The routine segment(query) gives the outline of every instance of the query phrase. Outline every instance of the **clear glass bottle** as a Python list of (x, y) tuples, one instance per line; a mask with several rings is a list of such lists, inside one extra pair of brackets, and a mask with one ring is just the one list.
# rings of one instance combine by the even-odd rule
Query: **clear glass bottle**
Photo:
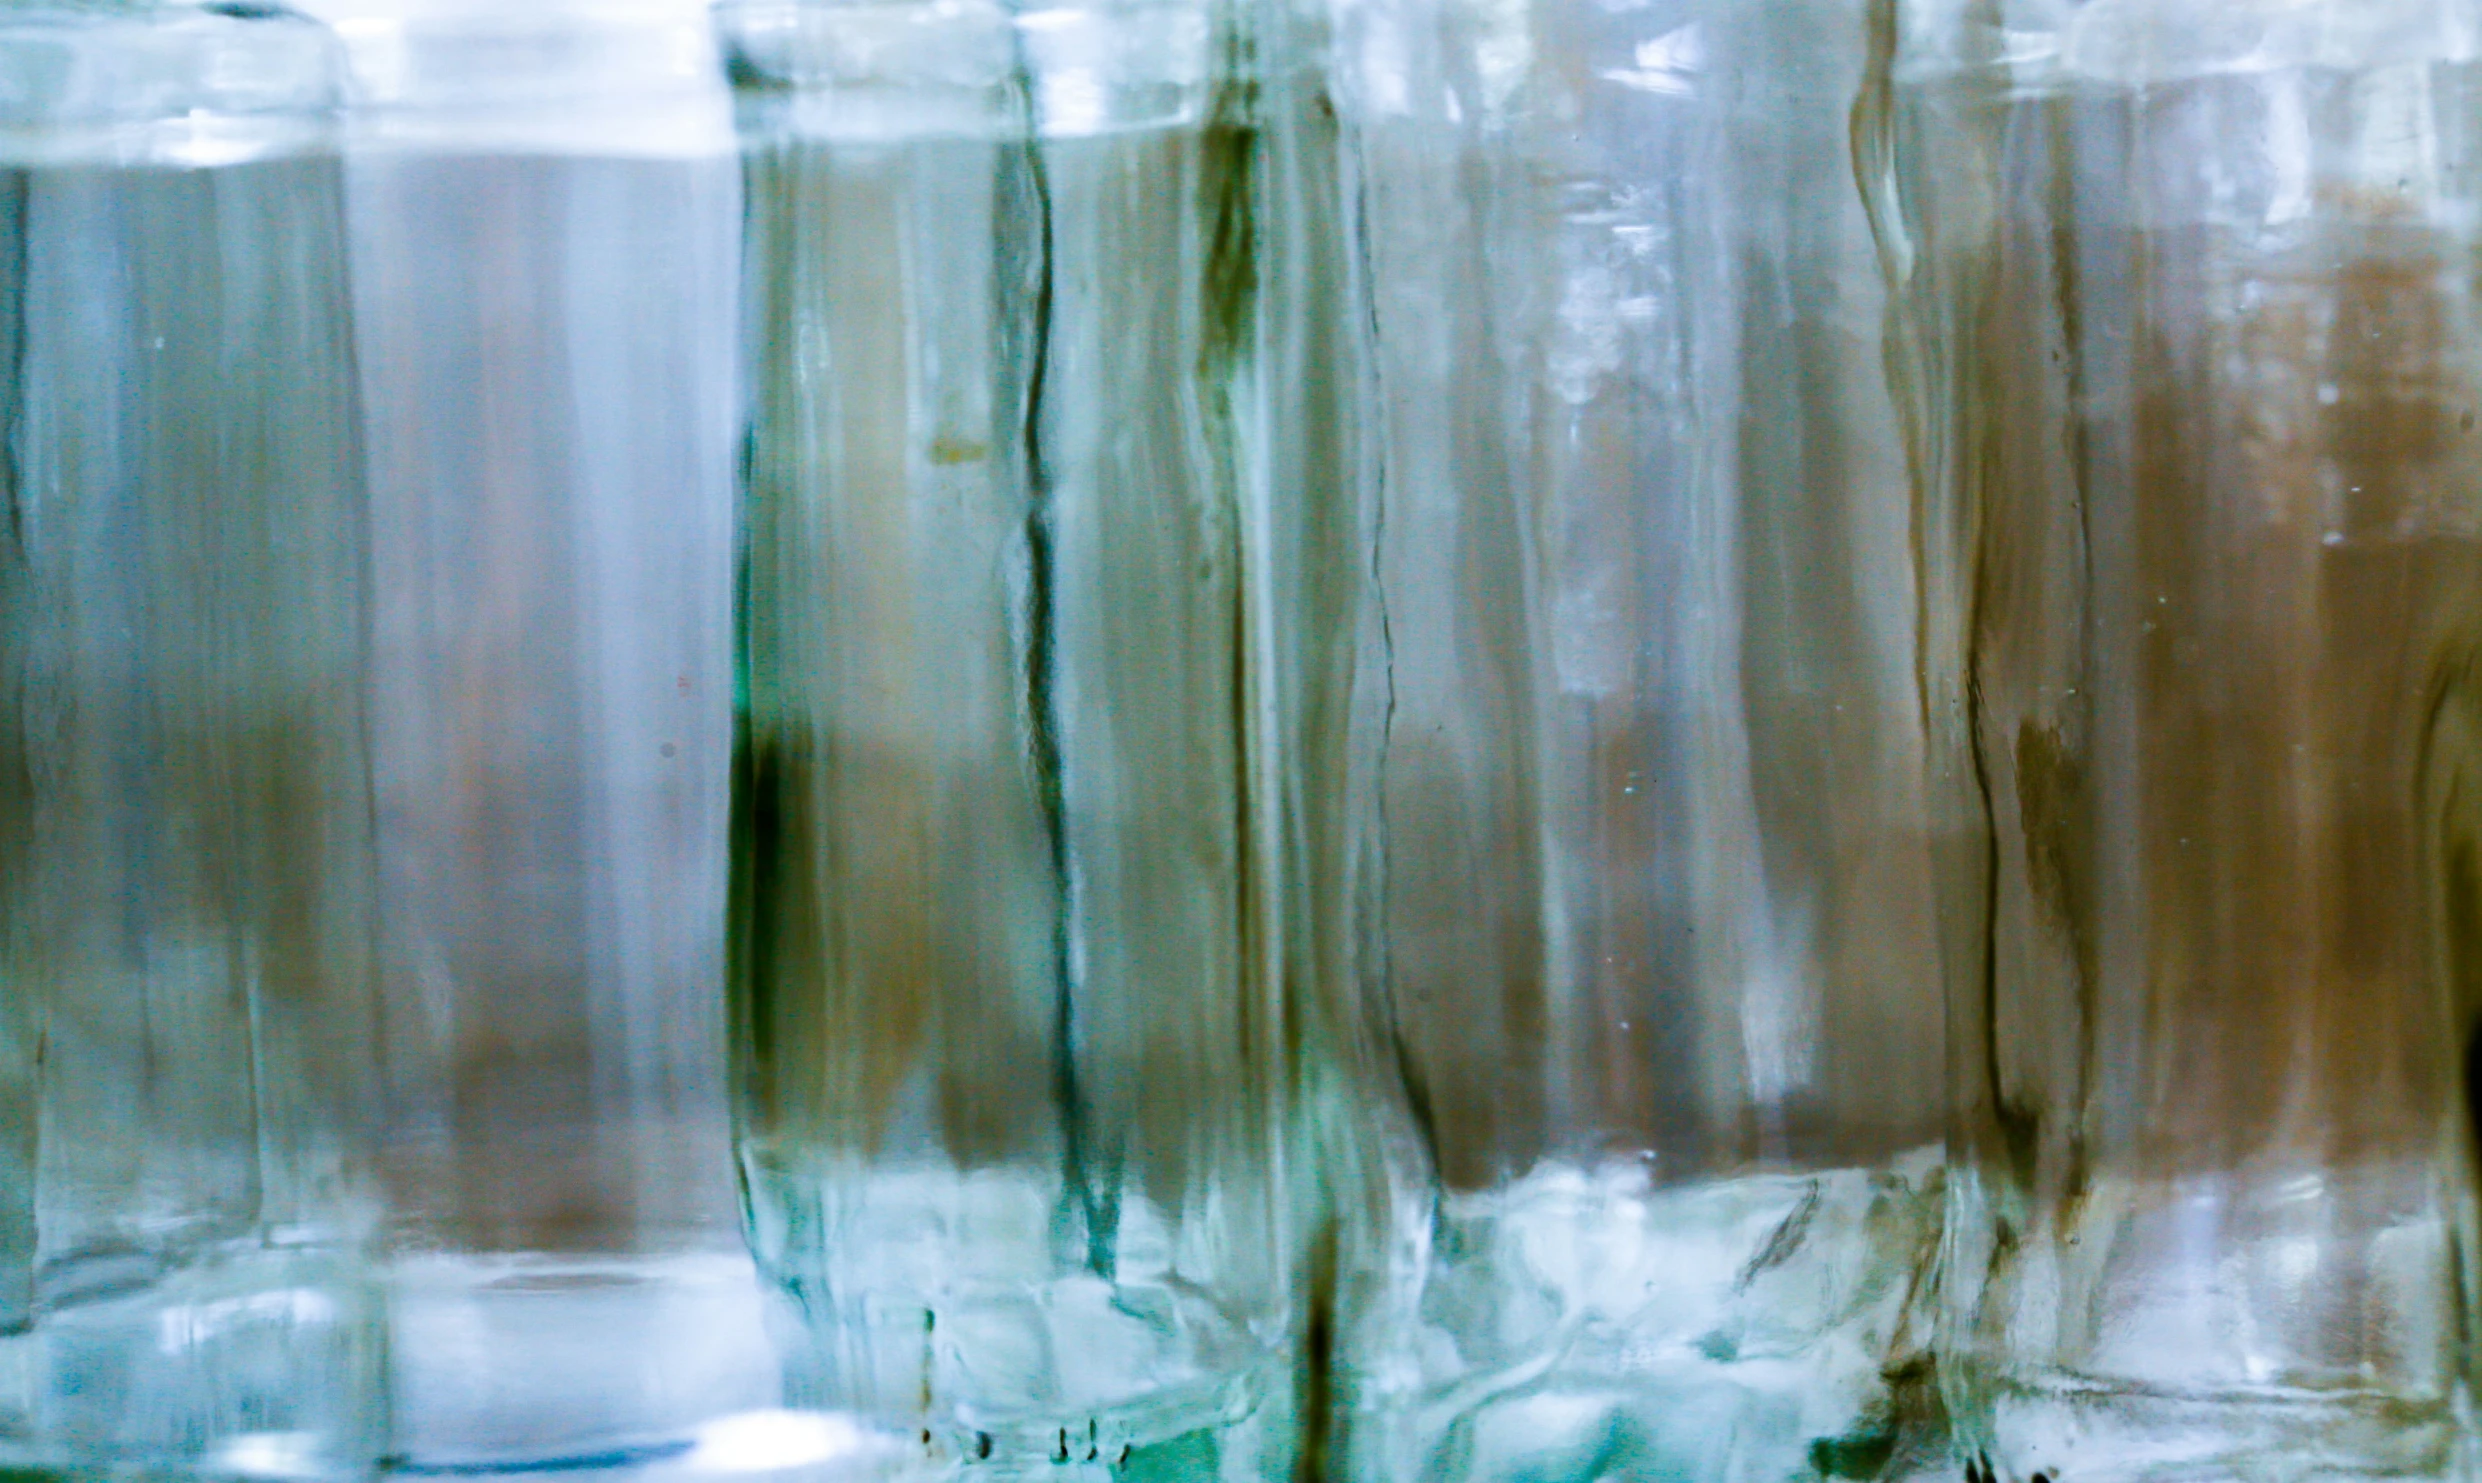
[(1270, 1479), (1290, 1472), (1277, 1157), (1282, 1028), (1273, 973), (1267, 460), (1286, 447), (1287, 351), (1259, 266), (1281, 184), (1257, 119), (1251, 35), (1208, 0), (1017, 6), (961, 0), (862, 5), (740, 0), (720, 8), (744, 136), (749, 422), (743, 476), (731, 963), (739, 1149), (749, 1221), (762, 1264), (800, 1300), (815, 1344), (807, 1398), (919, 1427), (929, 1453), (978, 1468), (1134, 1479)]
[(1346, 866), (1363, 1025), (1334, 1038), (1349, 1066), (1331, 1102), (1402, 1110), (1353, 1141), (1411, 1157), (1347, 1186), (1343, 1316), (1338, 1395), (1347, 1476), (1373, 1480), (1877, 1478), (1945, 1466), (1924, 1304), (1939, 1218), (1944, 1065), (1932, 837), (1916, 679), (1916, 610), (1901, 440), (1881, 369), (1885, 298), (1847, 140), (1868, 49), (1865, 7), (1847, 0), (1781, 3), (1357, 0), (1337, 8), (1336, 63), (1373, 413), (1363, 497), (1372, 582), (1360, 661), (1364, 741), (1349, 748)]
[(398, 1468), (463, 1476), (555, 1468), (698, 1469), (782, 1403), (781, 1363), (766, 1327), (766, 1297), (739, 1237), (724, 1087), (723, 869), (728, 743), (737, 173), (726, 86), (701, 4), (316, 0), (351, 57), (349, 221), (376, 559), (372, 723), (385, 906), (384, 1166), (388, 1188), (390, 1454)]
[(1891, 43), (1865, 111), (1878, 211), (1912, 331), (1900, 363), (1921, 430), (1926, 692), (1944, 804), (1963, 841), (1943, 892), (1958, 926), (1949, 978), (1958, 1128), (1941, 1359), (1973, 1475), (2025, 1479), (2441, 1477), (2468, 1467), (2476, 1226), (2459, 1050), (2475, 1001), (2477, 668), (2482, 642), (2482, 323), (2477, 317), (2481, 11), (2459, 1), (1930, 4), (1888, 9)]
[(360, 1477), (378, 1453), (379, 1307), (361, 1256), (371, 1217), (374, 878), (362, 684), (368, 557), (336, 138), (337, 54), (327, 31), (275, 5), (19, 4), (0, 9), (0, 829), (0, 1461), (11, 1467)]

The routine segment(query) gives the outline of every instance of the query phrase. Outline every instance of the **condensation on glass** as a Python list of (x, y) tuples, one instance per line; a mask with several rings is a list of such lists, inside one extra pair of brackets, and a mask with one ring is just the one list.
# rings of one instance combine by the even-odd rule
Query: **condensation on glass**
[(1259, 125), (1247, 33), (1206, 0), (845, 6), (748, 0), (721, 10), (743, 138), (748, 356), (732, 851), (732, 1028), (740, 1171), (758, 1260), (800, 1302), (812, 1344), (805, 1398), (918, 1427), (928, 1456), (1115, 1479), (1288, 1476), (1276, 1144), (1280, 1040), (1274, 960), (1268, 469), (1291, 455), (1285, 288), (1260, 272), (1286, 180)]
[(704, 10), (696, 4), (488, 4), (449, 0), (318, 0), (351, 59), (347, 198), (375, 561), (371, 727), (384, 905), (384, 1122), (391, 1460), (415, 1471), (697, 1465), (783, 1392), (762, 1291), (739, 1237), (723, 1084), (723, 850), (727, 767), (737, 181), (726, 90)]
[(1340, 709), (1344, 741), (1304, 766), (1344, 769), (1336, 886), (1359, 1013), (1334, 1018), (1327, 1116), (1373, 1158), (1338, 1180), (1341, 1468), (1354, 1479), (1875, 1478), (1941, 1467), (1941, 1421), (1924, 1325), (1939, 1215), (1944, 1064), (1932, 827), (1915, 679), (1917, 606), (1902, 445), (1881, 367), (1885, 295), (1847, 143), (1869, 35), (1860, 3), (1353, 1), (1337, 8), (1334, 47), (1370, 420), (1357, 516), (1372, 575), (1353, 634), (1359, 698)]
[(1922, 432), (1925, 677), (1942, 817), (1959, 822), (1942, 892), (1956, 926), (1950, 982), (1959, 1131), (1942, 1349), (1970, 1471), (1986, 1479), (2441, 1476), (2459, 1468), (2472, 1365), (2474, 1204), (2458, 1050), (2475, 1001), (2482, 765), (2482, 320), (2477, 319), (2482, 93), (2470, 3), (1928, 3), (1888, 13), (1895, 40), (1866, 108), (1875, 198), (1911, 332), (1900, 365)]
[(327, 32), (274, 7), (86, 4), (0, 10), (0, 717), (0, 1456), (8, 1465), (356, 1477), (377, 1454), (378, 1301), (360, 1254), (371, 1222), (374, 864), (361, 680), (367, 554), (335, 129), (337, 55)]

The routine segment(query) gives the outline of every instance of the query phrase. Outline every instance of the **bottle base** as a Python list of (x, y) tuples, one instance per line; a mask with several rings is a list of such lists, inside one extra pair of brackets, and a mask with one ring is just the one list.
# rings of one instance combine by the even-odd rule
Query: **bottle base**
[(1422, 1288), (1405, 1316), (1366, 1324), (1355, 1368), (1363, 1388), (1350, 1423), (1353, 1476), (1362, 1483), (1597, 1483), (1601, 1480), (1736, 1480), (1740, 1483), (1808, 1483), (1953, 1474), (1931, 1363), (1910, 1344), (1908, 1319), (1938, 1229), (1939, 1177), (1934, 1150), (1886, 1168), (1762, 1174), (1658, 1188), (1642, 1165), (1546, 1166), (1499, 1190), (1451, 1197), (1434, 1225)]
[(118, 1263), (130, 1280), (113, 1283), (103, 1263), (81, 1276), (78, 1299), (45, 1305), (29, 1328), (0, 1339), (0, 1478), (176, 1475), (303, 1482), (367, 1477), (379, 1444), (382, 1340), (377, 1290), (356, 1262), (325, 1249), (234, 1244), (166, 1271), (131, 1259)]
[(2450, 1479), (2468, 1472), (2458, 1406), (2446, 1396), (2415, 1397), (2370, 1390), (2251, 1389), (2178, 1391), (2053, 1372), (1965, 1377), (1961, 1390), (1980, 1394), (1963, 1415), (1979, 1412), (1987, 1419), (1980, 1438), (1959, 1434), (1971, 1483), (2357, 1483), (2385, 1479)]
[(834, 1307), (814, 1301), (805, 1336), (807, 1351), (788, 1377), (788, 1392), (804, 1404), (874, 1416), (882, 1426), (916, 1428), (925, 1457), (952, 1461), (960, 1479), (1042, 1478), (1052, 1483), (1171, 1483), (1275, 1483), (1290, 1476), (1289, 1378), (1276, 1359), (1198, 1295), (1149, 1284), (1114, 1284), (1091, 1278), (1060, 1278), (1000, 1291), (862, 1294)]
[(390, 1394), (395, 1417), (391, 1469), (404, 1473), (467, 1477), (522, 1472), (632, 1470), (692, 1455), (710, 1424), (780, 1406), (781, 1380), (766, 1308), (769, 1296), (747, 1258), (728, 1253), (598, 1254), (508, 1252), (423, 1255), (400, 1258), (390, 1272)]

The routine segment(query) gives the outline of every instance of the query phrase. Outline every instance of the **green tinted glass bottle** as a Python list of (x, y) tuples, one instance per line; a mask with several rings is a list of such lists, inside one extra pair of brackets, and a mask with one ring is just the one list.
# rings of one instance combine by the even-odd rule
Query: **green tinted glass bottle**
[(735, 3), (722, 9), (744, 139), (749, 420), (742, 493), (731, 981), (739, 1146), (748, 1216), (762, 1265), (800, 1297), (814, 1346), (808, 1398), (918, 1425), (931, 1452), (999, 1466), (1055, 1465), (1128, 1477), (1257, 1478), (1284, 1474), (1287, 1310), (1277, 1214), (1280, 1021), (1273, 961), (1267, 451), (1286, 442), (1275, 385), (1285, 343), (1259, 270), (1276, 198), (1245, 27), (1204, 0), (1126, 0), (1093, 5)]

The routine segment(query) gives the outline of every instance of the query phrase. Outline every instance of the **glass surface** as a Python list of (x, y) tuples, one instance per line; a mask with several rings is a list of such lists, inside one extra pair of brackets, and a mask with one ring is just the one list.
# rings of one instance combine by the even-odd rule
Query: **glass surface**
[(1059, 1464), (1121, 1478), (1271, 1478), (1288, 1474), (1275, 1162), (1278, 1053), (1268, 881), (1264, 451), (1287, 440), (1259, 389), (1273, 331), (1256, 271), (1271, 182), (1231, 24), (1203, 2), (1084, 6), (733, 4), (722, 11), (744, 133), (749, 425), (744, 470), (732, 876), (732, 1005), (740, 1168), (759, 1261), (800, 1300), (813, 1344), (805, 1398), (919, 1426), (929, 1454), (1002, 1469)]
[(390, 1458), (415, 1473), (638, 1466), (700, 1471), (704, 1442), (780, 1405), (783, 1386), (762, 1290), (739, 1237), (723, 1079), (723, 852), (727, 766), (737, 180), (725, 87), (703, 9), (693, 5), (587, 6), (326, 0), (351, 59), (349, 221), (375, 547), (372, 729), (383, 887)]
[(1943, 1042), (1904, 459), (1881, 368), (1885, 297), (1848, 152), (1848, 114), (1868, 54), (1864, 7), (1838, 0), (1763, 5), (1363, 0), (1339, 7), (1334, 48), (1374, 417), (1361, 496), (1371, 574), (1353, 741), (1342, 761), (1364, 846), (1341, 851), (1366, 1025), (1334, 1038), (1349, 1064), (1331, 1100), (1399, 1109), (1392, 1125), (1331, 1111), (1364, 1144), (1407, 1154), (1345, 1186), (1340, 1411), (1348, 1476), (1402, 1480), (1886, 1477), (1943, 1465), (1925, 1298), (1940, 1216)]
[(372, 1213), (369, 1135), (374, 1036), (372, 802), (362, 705), (366, 541), (334, 114), (333, 41), (298, 15), (252, 7), (36, 7), (0, 10), (0, 478), (7, 514), (0, 526), (0, 1459), (18, 1464), (340, 1477), (366, 1471), (378, 1446), (378, 1303), (359, 1255)]
[(1923, 557), (1932, 597), (1924, 666), (1946, 815), (1969, 824), (1944, 890), (1959, 927), (1950, 977), (1959, 1137), (1942, 1357), (1976, 1473), (2013, 1479), (2437, 1476), (2459, 1469), (2472, 1366), (2474, 1208), (2458, 1049), (2475, 1000), (2476, 655), (2482, 648), (2482, 439), (2478, 439), (2476, 11), (2464, 3), (1909, 5), (1872, 103), (1877, 197), (1914, 332), (1902, 364), (1923, 429)]

